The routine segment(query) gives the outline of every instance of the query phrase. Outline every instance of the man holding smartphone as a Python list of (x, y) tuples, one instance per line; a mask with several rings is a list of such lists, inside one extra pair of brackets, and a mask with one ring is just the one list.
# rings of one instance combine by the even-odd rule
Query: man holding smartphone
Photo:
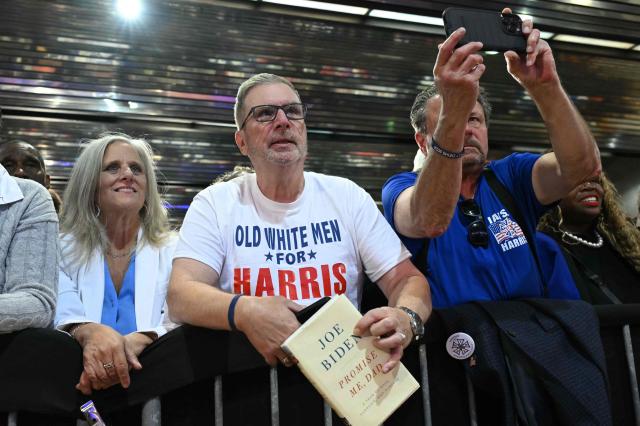
[[(383, 203), (386, 217), (414, 256), (414, 261), (423, 267), (432, 288), (434, 307), (447, 307), (475, 300), (503, 300), (522, 297), (539, 297), (546, 294), (538, 263), (534, 245), (530, 245), (538, 218), (556, 201), (565, 196), (572, 187), (601, 171), (598, 149), (590, 130), (562, 87), (551, 49), (529, 20), (522, 24), (522, 32), (526, 39), (526, 54), (521, 57), (514, 51), (504, 52), (508, 72), (526, 91), (535, 103), (545, 123), (554, 152), (540, 156), (526, 153), (514, 154), (495, 162), (486, 162), (489, 147), (487, 129), (491, 109), (479, 84), (486, 67), (479, 52), (483, 46), (481, 42), (471, 42), (455, 48), (465, 35), (465, 28), (456, 29), (440, 46), (434, 69), (435, 87), (418, 94), (411, 111), (416, 143), (427, 157), (421, 173), (407, 172), (390, 177), (383, 189)], [(512, 204), (496, 193), (496, 185), (501, 185), (511, 196)], [(493, 174), (499, 184), (490, 184), (488, 174)], [(511, 9), (504, 9), (502, 14), (511, 14)]]

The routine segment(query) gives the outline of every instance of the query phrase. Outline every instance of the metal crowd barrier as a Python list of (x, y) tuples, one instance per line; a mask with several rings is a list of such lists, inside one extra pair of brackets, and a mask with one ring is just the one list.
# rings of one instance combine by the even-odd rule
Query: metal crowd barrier
[[(632, 402), (634, 409), (635, 424), (640, 426), (640, 400), (634, 350), (631, 333), (631, 326), (636, 325), (640, 326), (640, 304), (618, 305), (596, 306), (595, 310), (600, 320), (601, 332), (606, 328), (618, 329), (622, 332), (624, 344), (624, 352)], [(414, 372), (421, 384), (421, 397), (422, 413), (416, 413), (416, 418), (422, 417), (424, 426), (432, 426), (432, 405), (438, 401), (433, 401), (430, 393), (427, 351), (427, 346), (423, 342), (414, 353), (418, 356), (419, 372)], [(277, 368), (269, 368), (270, 414), (270, 425), (279, 426), (281, 422), (281, 410)], [(142, 426), (161, 426), (161, 407), (160, 398), (154, 398), (144, 404), (142, 411)], [(220, 426), (224, 425), (223, 386), (224, 376), (216, 376), (214, 380), (214, 411), (215, 425)], [(468, 399), (469, 425), (474, 426), (478, 424), (472, 386), (469, 378), (465, 376)], [(325, 426), (331, 426), (333, 421), (332, 411), (325, 401), (323, 412)], [(9, 413), (7, 426), (18, 426), (18, 419), (15, 413)], [(605, 347), (605, 352), (617, 349)], [(430, 368), (439, 368), (433, 364)]]

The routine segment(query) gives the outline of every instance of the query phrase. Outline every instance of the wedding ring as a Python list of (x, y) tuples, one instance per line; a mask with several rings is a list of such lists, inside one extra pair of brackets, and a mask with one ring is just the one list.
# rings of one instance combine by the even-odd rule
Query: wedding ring
[(111, 362), (107, 362), (109, 363), (103, 363), (103, 367), (106, 369), (110, 369), (114, 367), (114, 364)]
[(282, 364), (287, 367), (291, 366), (293, 364), (288, 356), (285, 356), (285, 357), (281, 359)]

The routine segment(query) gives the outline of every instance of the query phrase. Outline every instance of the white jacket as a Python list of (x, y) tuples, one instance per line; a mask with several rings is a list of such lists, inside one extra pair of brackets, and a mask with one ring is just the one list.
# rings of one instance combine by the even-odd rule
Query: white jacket
[[(71, 236), (66, 236), (60, 240), (61, 251), (58, 296), (58, 301), (54, 323), (56, 328), (63, 329), (69, 324), (84, 322), (100, 323), (103, 306), (105, 280), (104, 271), (104, 257), (101, 250), (96, 250), (87, 265), (71, 271), (65, 261), (65, 254), (69, 252), (74, 240)], [(137, 330), (141, 332), (156, 332), (159, 338), (175, 325), (170, 322), (165, 301), (172, 265), (172, 257), (177, 241), (176, 236), (171, 236), (163, 246), (158, 248), (146, 243), (137, 249), (135, 271), (135, 311)], [(142, 238), (142, 230), (138, 235), (138, 243)]]

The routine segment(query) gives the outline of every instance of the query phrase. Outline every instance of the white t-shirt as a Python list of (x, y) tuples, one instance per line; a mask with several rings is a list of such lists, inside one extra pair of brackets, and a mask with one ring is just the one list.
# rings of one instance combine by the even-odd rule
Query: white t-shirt
[(374, 283), (383, 275), (410, 255), (379, 211), (370, 195), (354, 183), (346, 179), (309, 172), (304, 172), (305, 186), (299, 198), (291, 203), (277, 203), (265, 197), (257, 186), (255, 174), (247, 174), (225, 183), (218, 183), (203, 190), (195, 197), (185, 217), (180, 233), (180, 238), (174, 257), (195, 259), (213, 268), (220, 276), (218, 287), (224, 291), (259, 296), (281, 295), (303, 305), (307, 305), (322, 297), (345, 293), (355, 306), (359, 306), (365, 272)]

